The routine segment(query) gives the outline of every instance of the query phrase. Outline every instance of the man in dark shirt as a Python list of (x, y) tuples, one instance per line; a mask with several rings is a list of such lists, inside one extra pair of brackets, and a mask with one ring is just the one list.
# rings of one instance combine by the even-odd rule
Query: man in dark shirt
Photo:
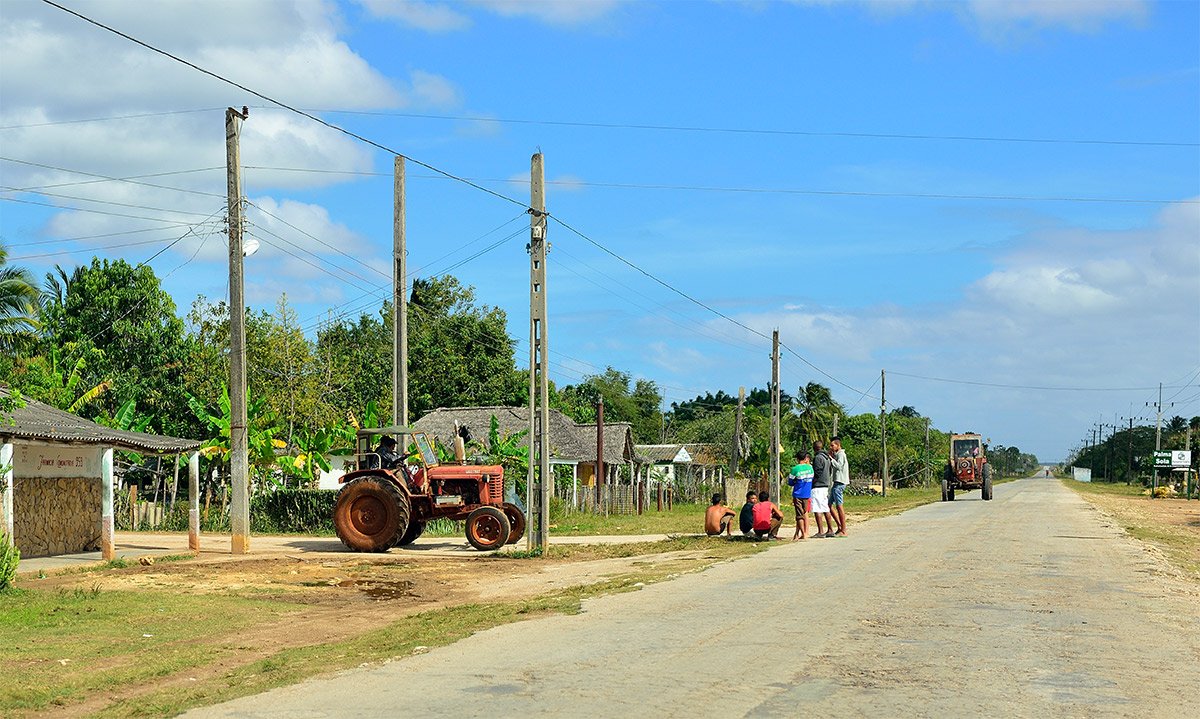
[(393, 469), (402, 459), (399, 454), (395, 451), (397, 443), (393, 437), (386, 435), (382, 437), (379, 445), (375, 451), (379, 455), (381, 468), (386, 469)]
[(811, 501), (812, 511), (816, 520), (817, 528), (814, 538), (835, 537), (834, 521), (830, 513), (829, 500), (829, 493), (832, 482), (830, 457), (825, 450), (823, 441), (817, 439), (813, 444), (813, 476)]
[(746, 502), (740, 510), (739, 519), (739, 528), (744, 536), (751, 536), (753, 532), (754, 517), (753, 516), (753, 508), (757, 501), (757, 494), (752, 490), (746, 493)]

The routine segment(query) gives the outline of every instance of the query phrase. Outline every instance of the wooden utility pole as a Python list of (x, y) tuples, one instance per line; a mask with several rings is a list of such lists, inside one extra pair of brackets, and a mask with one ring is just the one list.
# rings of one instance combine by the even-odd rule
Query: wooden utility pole
[(880, 412), (881, 434), (881, 487), (882, 495), (886, 497), (888, 481), (888, 464), (886, 434), (886, 383), (885, 370), (881, 370), (881, 399)]
[(230, 466), (232, 490), (230, 516), (233, 554), (246, 554), (249, 550), (250, 521), (249, 516), (249, 497), (245, 325), (245, 310), (243, 274), (243, 221), (239, 139), (241, 122), (248, 117), (248, 108), (244, 107), (241, 112), (228, 107), (225, 118), (227, 153), (227, 194), (229, 255), (230, 369), (229, 391), (230, 397)]
[[(1161, 426), (1162, 410), (1163, 406), (1162, 401), (1162, 383), (1159, 384), (1158, 401), (1153, 405), (1156, 409), (1156, 426), (1155, 453), (1161, 450)], [(1158, 475), (1157, 458), (1154, 458), (1153, 478), (1152, 485), (1151, 499), (1155, 499), (1155, 494), (1158, 484)]]
[[(393, 274), (393, 343), (394, 347), (393, 386), (393, 424), (408, 426), (408, 360), (407, 283), (406, 236), (405, 157), (398, 155), (394, 159), (394, 207), (393, 230), (394, 249)], [(405, 445), (401, 444), (401, 452)]]
[(550, 480), (548, 432), (548, 372), (547, 305), (546, 290), (547, 222), (545, 208), (543, 156), (538, 152), (531, 157), (531, 241), (529, 247), (531, 262), (530, 287), (530, 428), (529, 475), (527, 484), (529, 517), (529, 550), (544, 550), (548, 542), (548, 513)]
[(928, 486), (931, 480), (930, 474), (929, 439), (929, 430), (930, 420), (926, 416), (925, 421), (924, 441), (923, 472), (924, 479), (923, 486)]
[(739, 470), (742, 431), (745, 394), (745, 388), (739, 386), (739, 394), (735, 417), (735, 422), (731, 444), (730, 467), (730, 476), (735, 475)]
[(1127, 466), (1127, 474), (1126, 479), (1127, 485), (1131, 484), (1133, 475), (1133, 418), (1128, 418), (1129, 424), (1128, 449)]
[(594, 474), (595, 495), (597, 514), (601, 514), (600, 509), (602, 505), (602, 478), (604, 475), (604, 445), (603, 438), (604, 408), (603, 397), (600, 396), (597, 406), (597, 423), (596, 458)]
[(775, 328), (772, 335), (772, 376), (771, 399), (771, 438), (770, 463), (772, 498), (775, 502), (780, 502), (780, 423), (781, 419), (780, 376), (779, 333)]

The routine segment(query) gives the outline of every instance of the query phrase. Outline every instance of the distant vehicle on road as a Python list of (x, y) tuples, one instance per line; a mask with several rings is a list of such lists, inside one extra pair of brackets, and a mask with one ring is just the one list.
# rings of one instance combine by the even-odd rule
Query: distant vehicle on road
[(951, 434), (949, 458), (945, 467), (942, 482), (942, 501), (954, 501), (956, 491), (981, 490), (982, 499), (990, 501), (992, 497), (992, 469), (986, 458), (986, 447), (983, 443), (981, 435), (973, 433)]

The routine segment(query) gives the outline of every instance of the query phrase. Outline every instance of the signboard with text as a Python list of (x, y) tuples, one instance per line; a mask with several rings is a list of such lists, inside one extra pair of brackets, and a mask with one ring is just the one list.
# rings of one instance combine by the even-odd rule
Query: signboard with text
[(15, 448), (14, 471), (18, 478), (59, 478), (100, 477), (100, 464), (102, 449), (98, 447), (74, 446), (19, 445)]

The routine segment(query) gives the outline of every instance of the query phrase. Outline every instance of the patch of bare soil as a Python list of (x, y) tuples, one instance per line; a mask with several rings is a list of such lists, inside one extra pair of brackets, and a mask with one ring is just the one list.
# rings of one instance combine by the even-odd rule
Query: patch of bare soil
[(303, 605), (300, 609), (229, 634), (209, 637), (207, 643), (222, 649), (214, 662), (155, 680), (151, 685), (116, 689), (72, 705), (49, 710), (43, 716), (81, 716), (98, 711), (113, 703), (175, 686), (184, 687), (216, 677), (289, 648), (332, 643), (370, 632), (407, 615), (467, 603), (518, 600), (565, 588), (598, 583), (621, 575), (665, 564), (678, 565), (706, 559), (706, 551), (679, 551), (628, 557), (585, 560), (547, 558), (516, 561), (483, 556), (462, 559), (393, 557), (355, 554), (342, 559), (277, 556), (230, 561), (188, 560), (93, 573), (56, 575), (38, 581), (38, 589), (98, 588), (102, 591), (158, 591), (194, 594), (225, 594), (276, 599)]

